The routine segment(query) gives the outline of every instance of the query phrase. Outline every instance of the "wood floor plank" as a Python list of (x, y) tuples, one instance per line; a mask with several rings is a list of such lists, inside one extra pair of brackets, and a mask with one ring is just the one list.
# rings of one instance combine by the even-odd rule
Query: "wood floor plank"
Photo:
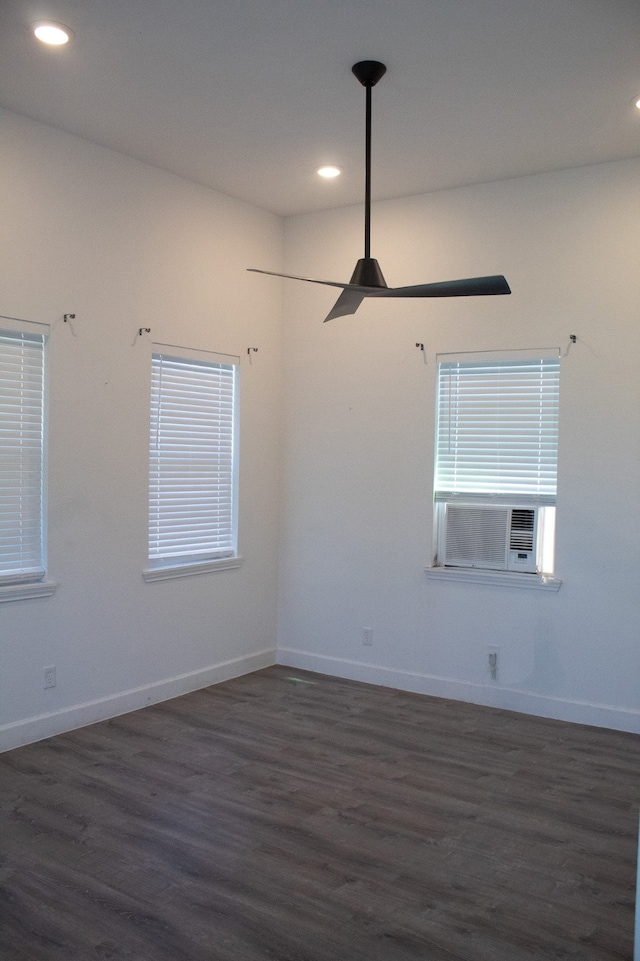
[(640, 775), (640, 743), (634, 735), (573, 725), (275, 667), (131, 714), (0, 755), (0, 958), (5, 961), (429, 961), (631, 960)]

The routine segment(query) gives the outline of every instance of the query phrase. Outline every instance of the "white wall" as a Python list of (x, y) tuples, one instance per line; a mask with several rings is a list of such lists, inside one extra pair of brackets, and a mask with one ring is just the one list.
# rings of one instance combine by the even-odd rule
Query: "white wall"
[[(355, 316), (321, 324), (337, 293), (329, 288), (284, 281), (285, 412), (286, 470), (279, 622), (279, 660), (283, 663), (399, 687), (588, 723), (640, 731), (640, 530), (638, 500), (640, 489), (640, 270), (640, 161), (635, 160), (449, 191), (373, 205), (372, 248), (390, 286), (504, 272), (514, 290), (511, 297), (438, 301), (366, 301)], [(556, 346), (567, 352), (571, 334), (578, 335), (562, 362), (557, 574), (564, 582), (558, 593), (455, 583), (435, 583), (423, 573), (431, 558), (435, 355), (439, 352)], [(349, 209), (288, 219), (285, 232), (286, 271), (313, 277), (348, 279), (362, 248), (362, 209)], [(488, 645), (499, 645), (499, 680), (492, 683), (487, 670)], [(362, 647), (362, 627), (374, 629), (373, 647)], [(415, 343), (425, 342), (427, 365)]]
[[(279, 521), (281, 300), (279, 284), (262, 284), (244, 268), (281, 262), (282, 222), (276, 217), (48, 127), (2, 111), (0, 146), (1, 314), (52, 324), (49, 346), (49, 574), (59, 584), (55, 596), (0, 604), (0, 747), (8, 747), (161, 699), (276, 660), (276, 557)], [(245, 562), (241, 569), (146, 584), (140, 576), (146, 561), (147, 457), (151, 341), (241, 355), (240, 550)], [(57, 687), (43, 691), (43, 667), (57, 667)], [(77, 315), (71, 326), (61, 320), (67, 312)], [(137, 336), (139, 327), (151, 327), (151, 335)], [(259, 347), (248, 364), (247, 347)]]
[[(372, 247), (391, 285), (504, 271), (515, 291), (510, 298), (365, 303), (354, 317), (321, 324), (335, 291), (246, 274), (246, 266), (282, 267), (282, 223), (274, 216), (45, 126), (1, 111), (0, 182), (2, 266), (0, 313), (50, 324), (49, 570), (58, 587), (53, 597), (0, 604), (0, 749), (131, 709), (274, 661), (278, 620), (280, 662), (420, 691), (630, 730), (640, 730), (639, 551), (637, 494), (640, 489), (639, 340), (640, 161), (625, 162), (375, 204)], [(431, 556), (435, 353), (451, 351), (568, 345), (572, 332), (578, 336), (562, 365), (557, 572), (564, 582), (558, 594), (431, 582), (423, 572)], [(245, 564), (238, 570), (146, 584), (140, 575), (145, 564), (148, 397), (151, 340), (240, 354), (242, 386), (240, 549)], [(286, 269), (298, 273), (347, 279), (363, 248), (361, 207), (289, 219), (285, 225)], [(487, 645), (500, 645), (500, 681), (491, 684), (487, 670)], [(43, 691), (43, 667), (56, 665), (58, 686)], [(362, 646), (362, 627), (374, 628), (374, 647)], [(285, 483), (281, 486), (280, 432), (285, 439)], [(280, 391), (281, 352), (286, 359), (284, 406)], [(279, 533), (282, 541), (279, 595), (276, 563)], [(61, 322), (68, 311), (77, 314), (73, 326)], [(415, 341), (426, 343), (427, 365)], [(248, 364), (247, 346), (260, 348)]]

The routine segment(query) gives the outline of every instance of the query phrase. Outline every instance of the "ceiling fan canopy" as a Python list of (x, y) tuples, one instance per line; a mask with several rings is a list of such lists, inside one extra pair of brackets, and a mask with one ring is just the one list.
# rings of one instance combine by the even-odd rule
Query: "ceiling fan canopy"
[(386, 72), (386, 66), (378, 61), (367, 60), (356, 63), (352, 68), (353, 73), (366, 90), (365, 151), (364, 256), (358, 260), (349, 283), (320, 280), (252, 268), (247, 269), (253, 272), (341, 288), (342, 292), (324, 321), (355, 313), (365, 297), (416, 298), (475, 296), (488, 296), (510, 294), (511, 290), (504, 276), (496, 275), (392, 288), (387, 285), (377, 260), (371, 257), (370, 248), (371, 216), (371, 90)]

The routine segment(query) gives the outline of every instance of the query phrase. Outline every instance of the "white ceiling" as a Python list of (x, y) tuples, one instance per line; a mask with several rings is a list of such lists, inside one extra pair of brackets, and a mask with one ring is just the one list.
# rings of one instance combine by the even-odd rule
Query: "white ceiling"
[[(357, 203), (363, 200), (365, 91), (351, 74), (351, 65), (361, 59), (383, 60), (389, 70), (373, 92), (373, 199), (381, 199), (640, 155), (640, 114), (631, 100), (640, 93), (640, 0), (0, 0), (0, 105), (283, 215)], [(75, 31), (74, 42), (64, 49), (45, 48), (30, 37), (26, 24), (43, 16), (62, 21)], [(329, 161), (345, 170), (339, 181), (323, 182), (314, 173), (316, 166)]]

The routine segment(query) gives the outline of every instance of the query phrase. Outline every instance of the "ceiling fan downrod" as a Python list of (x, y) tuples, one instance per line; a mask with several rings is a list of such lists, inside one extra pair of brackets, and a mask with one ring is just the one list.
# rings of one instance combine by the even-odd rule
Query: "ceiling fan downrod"
[(350, 282), (354, 284), (376, 287), (387, 287), (377, 260), (371, 258), (370, 250), (371, 218), (371, 115), (372, 89), (386, 72), (386, 67), (382, 62), (368, 60), (356, 63), (352, 68), (353, 73), (366, 90), (365, 152), (365, 212), (364, 235), (364, 258), (358, 261)]

